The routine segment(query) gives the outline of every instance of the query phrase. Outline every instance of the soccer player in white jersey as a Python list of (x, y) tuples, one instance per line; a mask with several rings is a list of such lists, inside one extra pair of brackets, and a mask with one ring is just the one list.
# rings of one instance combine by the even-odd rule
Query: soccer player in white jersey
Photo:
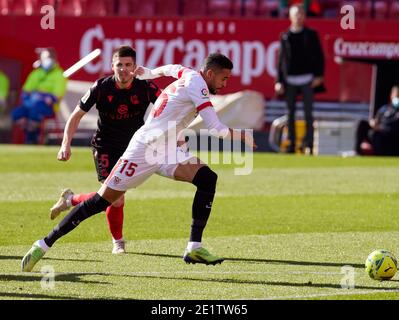
[(221, 138), (239, 140), (243, 141), (252, 148), (256, 147), (252, 135), (246, 134), (245, 130), (237, 130), (229, 128), (220, 122), (209, 98), (209, 92), (216, 95), (219, 90), (225, 87), (233, 69), (233, 64), (227, 57), (219, 53), (213, 53), (208, 56), (199, 72), (179, 65), (167, 65), (151, 70), (141, 67), (135, 70), (135, 75), (141, 79), (152, 79), (164, 76), (171, 76), (177, 79), (164, 90), (155, 103), (153, 111), (144, 124), (133, 136), (127, 148), (98, 192), (91, 198), (74, 207), (66, 217), (44, 238), (35, 242), (32, 247), (23, 258), (21, 264), (21, 271), (31, 271), (36, 263), (43, 257), (45, 253), (58, 239), (71, 231), (83, 221), (91, 216), (104, 210), (112, 203), (119, 199), (128, 189), (137, 187), (155, 173), (172, 179), (193, 183), (197, 188), (192, 205), (192, 220), (190, 238), (183, 256), (184, 262), (191, 263), (216, 264), (225, 260), (208, 252), (202, 245), (202, 234), (210, 214), (216, 188), (217, 174), (193, 155), (176, 146), (182, 132), (195, 118), (199, 114), (203, 119), (211, 134)]

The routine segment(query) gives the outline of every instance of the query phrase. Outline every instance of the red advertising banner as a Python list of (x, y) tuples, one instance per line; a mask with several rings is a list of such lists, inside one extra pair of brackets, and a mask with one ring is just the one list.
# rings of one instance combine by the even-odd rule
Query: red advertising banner
[[(55, 17), (55, 29), (42, 29), (40, 22), (41, 16), (31, 17), (2, 17), (0, 19), (0, 57), (19, 59), (23, 65), (22, 71), (24, 77), (29, 72), (35, 59), (34, 49), (38, 47), (51, 46), (57, 50), (61, 66), (66, 69), (96, 48), (102, 49), (101, 55), (72, 76), (72, 79), (94, 81), (99, 77), (111, 73), (111, 55), (114, 48), (122, 44), (132, 45), (137, 50), (137, 63), (151, 68), (168, 63), (177, 63), (198, 69), (204, 59), (210, 52), (219, 51), (229, 56), (234, 64), (233, 75), (224, 93), (246, 90), (255, 90), (263, 93), (266, 99), (274, 97), (274, 85), (279, 45), (279, 34), (289, 26), (288, 20), (240, 19), (167, 19), (163, 18), (151, 19), (129, 18), (83, 18)], [(339, 18), (335, 20), (309, 20), (308, 25), (318, 31), (323, 45), (326, 57), (326, 71), (325, 75), (327, 92), (319, 96), (319, 100), (344, 101), (368, 101), (371, 76), (371, 66), (362, 64), (351, 63), (340, 65), (333, 60), (336, 54), (346, 57), (358, 52), (363, 57), (373, 55), (379, 58), (397, 59), (399, 52), (399, 22), (379, 22), (361, 21), (357, 23), (355, 30), (341, 30)], [(374, 41), (382, 35), (389, 37), (394, 45), (389, 45), (383, 50), (378, 51), (375, 45), (365, 45), (361, 42), (347, 42), (347, 37), (354, 39), (360, 37), (371, 43), (368, 37)], [(336, 40), (332, 47), (329, 43), (332, 38)]]
[(376, 38), (370, 37), (366, 38), (352, 37), (338, 36), (330, 39), (330, 44), (332, 48), (334, 55), (338, 57), (350, 59), (386, 60), (399, 60), (399, 38), (392, 38), (380, 37)]

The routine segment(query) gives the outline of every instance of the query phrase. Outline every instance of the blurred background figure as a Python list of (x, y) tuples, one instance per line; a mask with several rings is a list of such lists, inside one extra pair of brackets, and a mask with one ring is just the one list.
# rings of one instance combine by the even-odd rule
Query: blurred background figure
[(364, 120), (360, 121), (357, 129), (355, 151), (360, 155), (370, 154), (386, 156), (395, 156), (399, 155), (399, 85), (396, 85), (391, 88), (390, 103), (379, 108), (374, 118), (370, 119), (368, 122)]
[(7, 100), (9, 93), (10, 82), (7, 75), (3, 72), (0, 69), (0, 114), (6, 109), (7, 101)]
[(280, 48), (278, 62), (278, 77), (275, 86), (276, 95), (285, 95), (288, 111), (288, 137), (290, 142), (287, 153), (295, 153), (296, 149), (296, 130), (295, 125), (296, 97), (301, 93), (303, 97), (305, 121), (306, 121), (306, 133), (300, 147), (300, 151), (312, 154), (313, 150), (314, 131), (313, 126), (313, 112), (314, 92), (321, 92), (325, 90), (323, 85), (324, 79), (324, 56), (318, 34), (315, 30), (305, 27), (305, 12), (302, 4), (294, 4), (289, 11), (289, 16), (291, 23), (290, 28), (280, 36)]
[(12, 111), (12, 117), (13, 123), (23, 129), (25, 134), (25, 143), (30, 144), (37, 144), (38, 140), (41, 122), (46, 118), (52, 118), (58, 110), (60, 100), (65, 94), (67, 81), (63, 74), (63, 70), (58, 64), (56, 53), (53, 48), (38, 49), (39, 59), (33, 64), (34, 70), (29, 74), (27, 79), (22, 88), (21, 101), (21, 105)]

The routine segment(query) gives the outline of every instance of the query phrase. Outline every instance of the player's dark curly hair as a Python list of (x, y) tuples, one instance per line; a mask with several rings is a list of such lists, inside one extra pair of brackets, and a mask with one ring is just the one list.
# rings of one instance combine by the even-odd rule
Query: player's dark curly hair
[(228, 57), (218, 52), (217, 53), (213, 53), (209, 54), (204, 63), (203, 70), (206, 71), (210, 69), (227, 69), (232, 70), (233, 68), (233, 63)]
[(136, 61), (136, 51), (131, 47), (126, 45), (122, 45), (113, 51), (113, 55), (112, 56), (113, 58), (117, 56), (118, 57), (132, 57), (133, 60)]

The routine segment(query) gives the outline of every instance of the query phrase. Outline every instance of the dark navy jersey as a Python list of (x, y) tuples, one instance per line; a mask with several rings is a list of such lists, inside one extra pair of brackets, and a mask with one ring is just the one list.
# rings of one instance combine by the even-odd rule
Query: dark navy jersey
[(97, 124), (97, 129), (91, 142), (92, 146), (98, 148), (105, 147), (124, 151), (133, 135), (144, 123), (144, 116), (150, 103), (154, 103), (157, 98), (161, 93), (159, 89), (153, 82), (142, 80), (134, 79), (130, 87), (122, 89), (117, 86), (114, 76), (98, 79), (80, 100), (79, 106), (83, 111), (88, 112), (95, 104), (98, 111), (99, 118)]

